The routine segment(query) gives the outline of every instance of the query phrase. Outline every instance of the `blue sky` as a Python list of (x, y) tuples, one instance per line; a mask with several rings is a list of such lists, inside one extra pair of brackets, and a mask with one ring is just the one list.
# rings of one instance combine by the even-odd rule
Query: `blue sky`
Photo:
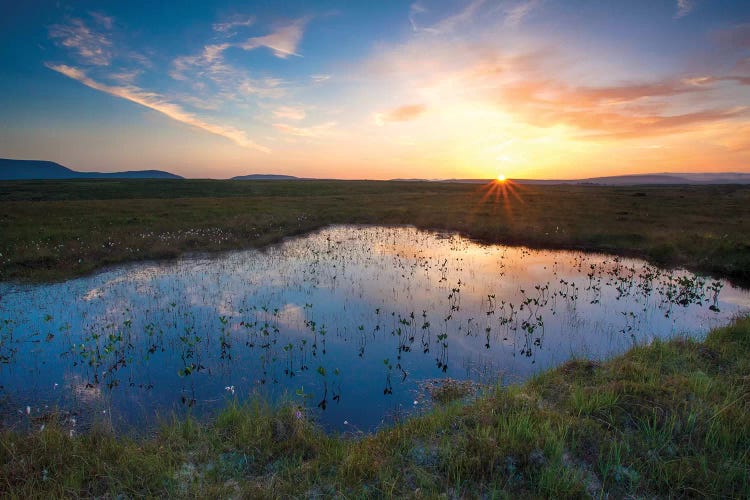
[(256, 172), (344, 178), (443, 177), (572, 177), (658, 171), (750, 171), (750, 2), (713, 0), (616, 1), (550, 0), (421, 0), (417, 2), (41, 2), (3, 2), (0, 18), (0, 114), (0, 157), (48, 159), (82, 170), (162, 169), (192, 177), (224, 177)]

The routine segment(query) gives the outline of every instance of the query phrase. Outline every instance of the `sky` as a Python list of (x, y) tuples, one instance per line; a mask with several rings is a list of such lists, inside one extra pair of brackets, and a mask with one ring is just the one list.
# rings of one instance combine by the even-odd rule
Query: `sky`
[(254, 173), (276, 173), (306, 177), (376, 179), (405, 178), (572, 178), (654, 172), (750, 172), (750, 0), (519, 0), (319, 1), (183, 1), (177, 2), (0, 0), (0, 157), (51, 160), (82, 171), (161, 169), (188, 177), (221, 178)]

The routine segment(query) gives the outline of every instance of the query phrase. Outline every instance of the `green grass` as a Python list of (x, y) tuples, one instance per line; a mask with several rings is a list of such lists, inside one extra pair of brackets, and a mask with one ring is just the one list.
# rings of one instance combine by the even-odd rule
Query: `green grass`
[(14, 498), (74, 496), (297, 497), (339, 496), (349, 498), (393, 496), (514, 498), (521, 497), (685, 497), (748, 498), (750, 489), (750, 317), (711, 332), (704, 342), (680, 339), (637, 348), (604, 364), (575, 360), (520, 385), (493, 388), (466, 405), (458, 402), (437, 407), (429, 412), (369, 435), (327, 435), (292, 404), (272, 408), (259, 401), (231, 405), (210, 421), (202, 423), (189, 419), (165, 423), (156, 435), (149, 437), (116, 437), (101, 429), (72, 438), (54, 424), (33, 434), (0, 433), (0, 495)]
[[(534, 497), (750, 497), (750, 317), (712, 331), (704, 342), (681, 339), (638, 347), (608, 362), (572, 361), (520, 385), (490, 389), (466, 404), (463, 391), (447, 391), (444, 405), (369, 435), (327, 435), (292, 404), (272, 408), (260, 401), (231, 405), (210, 421), (178, 420), (165, 423), (156, 435), (146, 437), (114, 436), (104, 428), (71, 437), (63, 425), (48, 423), (43, 431), (25, 434), (0, 429), (0, 496), (13, 498), (77, 496), (224, 497), (476, 497), (499, 498)], [(663, 265), (680, 265), (750, 284), (750, 187), (734, 186), (617, 188), (588, 186), (531, 186), (519, 188), (520, 200), (480, 202), (483, 192), (480, 186), (453, 184), (320, 181), (302, 182), (155, 181), (0, 182), (0, 280), (60, 280), (114, 263), (257, 246), (335, 223), (412, 224), (422, 228), (455, 230), (485, 242), (519, 243), (537, 247), (572, 248), (640, 256)]]
[(288, 236), (307, 232), (331, 224), (352, 223), (375, 224), (411, 224), (421, 228), (457, 231), (481, 241), (610, 252), (643, 257), (661, 265), (680, 266), (729, 278), (740, 284), (750, 284), (750, 186), (671, 186), (665, 187), (517, 186), (518, 196), (496, 202), (494, 196), (482, 202), (486, 187), (466, 184), (363, 181), (249, 181), (168, 180), (66, 181), (0, 182), (0, 280), (55, 280), (88, 273), (103, 266), (134, 260), (169, 258), (188, 252), (206, 252), (262, 246)]

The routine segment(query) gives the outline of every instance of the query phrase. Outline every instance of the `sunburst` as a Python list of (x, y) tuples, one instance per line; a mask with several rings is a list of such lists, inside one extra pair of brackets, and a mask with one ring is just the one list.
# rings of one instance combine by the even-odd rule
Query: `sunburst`
[(510, 179), (501, 174), (497, 177), (481, 188), (485, 192), (478, 203), (480, 205), (486, 202), (491, 202), (496, 206), (502, 202), (505, 212), (509, 218), (511, 215), (511, 199), (515, 199), (519, 203), (523, 204), (524, 202), (520, 195), (521, 186)]

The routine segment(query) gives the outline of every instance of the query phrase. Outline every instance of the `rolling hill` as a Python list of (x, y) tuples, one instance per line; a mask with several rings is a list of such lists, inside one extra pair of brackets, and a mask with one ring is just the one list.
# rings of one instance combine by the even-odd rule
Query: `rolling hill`
[(0, 159), (0, 180), (71, 179), (182, 179), (182, 177), (168, 172), (157, 170), (127, 171), (106, 173), (102, 172), (82, 172), (73, 170), (54, 162), (48, 161), (5, 159)]

